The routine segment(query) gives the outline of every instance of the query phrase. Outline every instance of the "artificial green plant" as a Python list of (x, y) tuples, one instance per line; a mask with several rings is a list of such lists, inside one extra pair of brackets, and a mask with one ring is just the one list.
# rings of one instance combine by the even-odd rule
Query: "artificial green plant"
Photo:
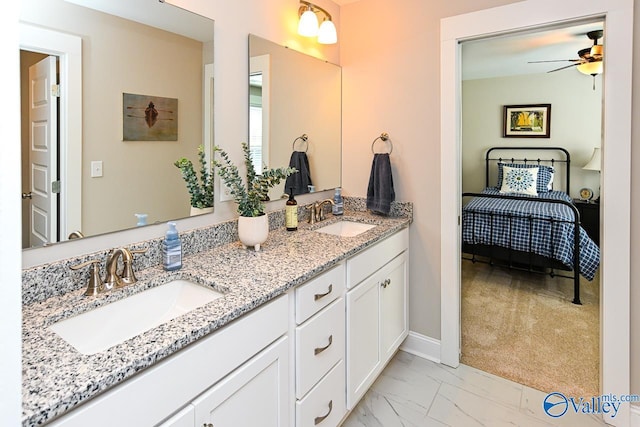
[(209, 171), (205, 157), (203, 144), (198, 147), (198, 160), (200, 164), (200, 177), (199, 179), (191, 161), (183, 157), (173, 163), (181, 170), (182, 176), (186, 183), (187, 189), (190, 195), (190, 203), (192, 207), (201, 208), (213, 207), (214, 200), (213, 179), (213, 174)]
[(294, 173), (298, 172), (295, 168), (285, 167), (263, 170), (261, 175), (256, 174), (250, 155), (250, 150), (247, 143), (243, 141), (242, 148), (244, 155), (244, 161), (246, 169), (246, 186), (239, 172), (238, 167), (230, 161), (228, 154), (218, 146), (214, 147), (214, 152), (218, 151), (223, 162), (220, 162), (214, 159), (213, 163), (217, 170), (217, 173), (228, 188), (234, 200), (238, 206), (238, 212), (240, 216), (249, 217), (256, 217), (265, 214), (265, 207), (264, 203), (268, 198), (268, 192), (271, 187), (278, 185), (281, 180), (286, 178)]

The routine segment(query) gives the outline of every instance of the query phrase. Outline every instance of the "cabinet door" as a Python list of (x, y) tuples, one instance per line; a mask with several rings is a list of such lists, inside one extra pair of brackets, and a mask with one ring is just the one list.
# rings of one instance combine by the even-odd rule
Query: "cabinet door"
[(381, 358), (384, 364), (390, 359), (408, 334), (407, 285), (407, 275), (408, 269), (407, 256), (406, 251), (380, 270), (381, 276), (380, 318), (381, 322)]
[(379, 307), (380, 287), (379, 276), (374, 274), (347, 294), (347, 408), (352, 409), (374, 381), (377, 374), (377, 369), (381, 362), (380, 356)]
[(283, 337), (240, 367), (235, 371), (215, 385), (194, 401), (196, 426), (234, 427), (243, 426), (253, 426), (276, 427), (291, 425), (289, 418), (291, 401), (288, 387), (289, 383), (288, 374), (289, 370), (288, 355), (288, 337)]

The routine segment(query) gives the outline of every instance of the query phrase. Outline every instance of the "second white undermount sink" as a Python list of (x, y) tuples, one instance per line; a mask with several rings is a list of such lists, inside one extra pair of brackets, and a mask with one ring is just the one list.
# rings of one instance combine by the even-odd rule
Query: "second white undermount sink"
[(363, 223), (352, 221), (346, 220), (342, 220), (325, 226), (315, 230), (317, 232), (329, 234), (344, 237), (354, 237), (362, 233), (375, 227), (377, 225)]
[(169, 282), (128, 297), (53, 324), (50, 329), (60, 336), (82, 354), (89, 355), (103, 351), (204, 305), (224, 295), (212, 289), (186, 280), (174, 280)]

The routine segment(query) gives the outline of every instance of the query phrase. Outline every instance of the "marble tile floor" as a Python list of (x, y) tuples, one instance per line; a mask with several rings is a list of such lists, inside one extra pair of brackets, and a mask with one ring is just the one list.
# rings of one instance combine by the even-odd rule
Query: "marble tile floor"
[(555, 426), (562, 427), (585, 426), (608, 426), (600, 418), (591, 415), (577, 414), (569, 411), (561, 417), (552, 418), (543, 411), (542, 402), (547, 394), (462, 364), (456, 369), (399, 351), (342, 425), (344, 427), (426, 427), (437, 426), (466, 427), (483, 426), (487, 427), (502, 426)]

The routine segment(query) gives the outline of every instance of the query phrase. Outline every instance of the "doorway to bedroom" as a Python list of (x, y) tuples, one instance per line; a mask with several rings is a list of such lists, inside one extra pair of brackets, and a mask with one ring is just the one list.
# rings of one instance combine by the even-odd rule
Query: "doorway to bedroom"
[[(462, 42), (462, 193), (501, 192), (503, 182), (498, 182), (498, 162), (508, 167), (514, 163), (536, 168), (536, 176), (546, 165), (555, 169), (552, 189), (569, 202), (589, 197), (589, 191), (598, 198), (600, 172), (584, 168), (601, 147), (602, 81), (599, 75), (585, 75), (577, 70), (578, 51), (592, 44), (587, 34), (604, 28), (602, 20), (503, 36)], [(461, 362), (545, 392), (559, 391), (572, 396), (595, 396), (599, 391), (600, 336), (599, 273), (580, 278), (581, 305), (572, 304), (574, 283), (571, 279), (498, 266), (486, 256), (477, 256), (473, 263), (464, 252), (461, 267)], [(531, 137), (531, 131), (510, 136), (507, 106), (535, 110), (546, 105), (548, 129), (541, 128), (542, 136)], [(542, 152), (535, 147), (562, 147), (570, 153), (570, 166), (546, 161), (562, 159), (558, 154)], [(517, 147), (514, 152), (503, 150), (494, 155), (505, 161), (485, 162), (485, 155), (491, 147)], [(571, 239), (571, 235), (531, 234), (534, 240)], [(484, 231), (486, 239), (493, 241), (499, 232), (492, 225), (496, 221), (492, 218)], [(548, 185), (542, 186), (540, 177), (535, 194), (547, 198)], [(579, 204), (599, 212), (599, 205), (582, 200)], [(593, 244), (597, 245), (600, 230), (590, 229)], [(529, 131), (537, 125), (535, 118), (526, 124)], [(513, 267), (531, 267), (507, 260)], [(463, 205), (471, 198), (463, 198)]]

